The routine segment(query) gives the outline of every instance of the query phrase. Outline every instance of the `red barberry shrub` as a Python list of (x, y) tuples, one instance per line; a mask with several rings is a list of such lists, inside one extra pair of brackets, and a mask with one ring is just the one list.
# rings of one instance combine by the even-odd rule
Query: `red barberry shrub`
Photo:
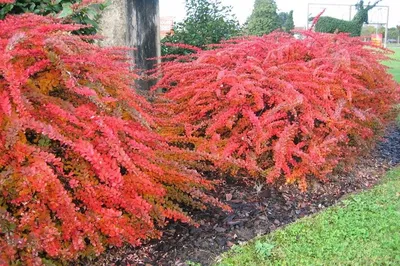
[(19, 16), (8, 16), (0, 25), (0, 265), (18, 261), (28, 265), (39, 264), (42, 257), (69, 260), (81, 255), (99, 254), (106, 245), (120, 245), (126, 242), (138, 246), (142, 240), (160, 236), (159, 230), (169, 219), (192, 222), (181, 209), (184, 205), (204, 209), (206, 204), (221, 205), (204, 191), (212, 188), (214, 184), (201, 178), (195, 171), (185, 168), (175, 158), (191, 160), (191, 153), (169, 146), (165, 140), (154, 132), (155, 123), (150, 114), (151, 106), (132, 89), (137, 75), (129, 70), (126, 51), (99, 47), (84, 41), (88, 38), (70, 34), (82, 26), (62, 24), (54, 18), (26, 14)]
[(285, 180), (289, 183), (296, 182), (305, 190), (307, 176), (323, 179), (341, 162), (352, 158), (364, 147), (372, 142), (384, 127), (393, 117), (392, 107), (397, 102), (399, 93), (398, 86), (379, 61), (387, 59), (385, 50), (369, 46), (357, 39), (341, 34), (333, 35), (303, 31), (301, 40), (285, 33), (274, 33), (266, 36), (237, 39), (187, 57), (181, 57), (161, 65), (162, 77), (153, 89), (164, 89), (164, 100), (158, 102), (158, 106), (171, 111), (166, 116), (174, 116), (173, 121), (167, 120), (163, 127), (163, 134), (175, 143), (191, 143), (197, 151), (208, 153), (217, 165), (224, 169), (232, 166), (226, 163), (226, 159), (235, 159), (242, 162), (239, 167), (258, 177), (263, 176), (270, 182)]

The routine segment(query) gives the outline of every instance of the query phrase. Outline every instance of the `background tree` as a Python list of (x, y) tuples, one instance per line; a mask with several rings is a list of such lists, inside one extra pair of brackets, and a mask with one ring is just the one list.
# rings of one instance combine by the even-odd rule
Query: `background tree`
[(397, 25), (396, 27), (398, 31), (398, 39), (397, 40), (399, 44), (400, 42), (400, 25)]
[[(377, 26), (368, 25), (363, 27), (361, 32), (361, 36), (365, 36), (369, 37), (373, 34), (382, 34), (382, 37), (385, 38), (385, 27), (380, 26), (379, 25), (377, 29)], [(388, 42), (392, 43), (397, 42), (399, 41), (400, 35), (398, 28), (394, 27), (390, 27), (392, 28), (388, 28)]]
[(285, 12), (281, 12), (279, 15), (279, 16), (281, 20), (281, 27), (285, 32), (289, 32), (293, 30), (294, 28), (293, 14), (293, 10), (291, 10), (291, 11), (287, 13)]
[(288, 17), (288, 13), (286, 12), (281, 12), (277, 15), (279, 16), (280, 25), (282, 25), (282, 27), (285, 23)]
[[(175, 24), (173, 28), (173, 33), (162, 39), (162, 44), (169, 43), (181, 43), (203, 48), (207, 45), (221, 42), (221, 40), (225, 40), (237, 35), (239, 32), (239, 23), (235, 16), (232, 13), (232, 8), (229, 6), (223, 6), (219, 0), (215, 1), (207, 0), (186, 0), (186, 17), (183, 22)], [(177, 48), (164, 45), (162, 45), (162, 55), (173, 54), (181, 54), (190, 53), (190, 50)]]
[(40, 15), (53, 15), (63, 19), (67, 23), (75, 23), (93, 26), (88, 28), (83, 28), (74, 33), (85, 34), (95, 34), (99, 28), (98, 22), (100, 18), (101, 11), (110, 4), (110, 0), (98, 1), (68, 0), (19, 0), (12, 3), (0, 4), (0, 19), (4, 19), (7, 14), (15, 14), (32, 13)]
[(261, 35), (268, 34), (280, 27), (280, 19), (277, 13), (277, 6), (275, 0), (255, 0), (253, 11), (249, 18), (247, 22), (247, 33), (250, 35)]
[[(377, 30), (376, 27), (377, 26), (369, 25), (364, 25), (361, 32), (361, 36), (368, 36), (368, 37), (372, 35), (370, 34), (375, 34)], [(379, 31), (378, 33), (380, 33)]]
[(397, 41), (399, 37), (399, 30), (395, 27), (391, 27), (393, 28), (389, 28), (388, 31), (388, 39), (392, 40), (396, 40)]

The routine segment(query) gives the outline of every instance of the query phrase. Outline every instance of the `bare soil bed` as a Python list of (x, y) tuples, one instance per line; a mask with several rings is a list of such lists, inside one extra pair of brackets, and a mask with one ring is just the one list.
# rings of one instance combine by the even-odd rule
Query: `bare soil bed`
[(353, 169), (349, 172), (340, 172), (330, 177), (330, 181), (325, 183), (315, 182), (311, 184), (308, 191), (303, 193), (295, 188), (286, 186), (267, 187), (266, 185), (256, 184), (250, 186), (228, 177), (225, 183), (215, 193), (216, 197), (231, 205), (233, 213), (225, 213), (217, 209), (210, 209), (206, 211), (192, 213), (193, 218), (201, 224), (198, 229), (181, 223), (170, 224), (166, 230), (161, 240), (151, 241), (139, 248), (127, 246), (120, 248), (112, 248), (98, 258), (91, 260), (85, 259), (74, 265), (187, 265), (188, 261), (201, 263), (201, 265), (210, 265), (218, 255), (229, 249), (232, 245), (247, 241), (256, 236), (268, 233), (299, 218), (315, 213), (335, 203), (347, 194), (369, 188), (377, 182), (388, 169), (400, 163), (400, 128), (394, 126), (388, 129), (386, 136), (375, 148), (372, 152), (360, 158)]

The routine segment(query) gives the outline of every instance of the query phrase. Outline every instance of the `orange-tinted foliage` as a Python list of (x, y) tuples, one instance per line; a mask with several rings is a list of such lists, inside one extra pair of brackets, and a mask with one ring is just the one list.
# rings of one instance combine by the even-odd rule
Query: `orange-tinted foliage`
[(386, 59), (385, 50), (369, 47), (359, 40), (343, 34), (333, 35), (303, 31), (301, 40), (282, 32), (265, 36), (234, 40), (187, 57), (181, 57), (172, 62), (167, 62), (162, 65), (163, 76), (155, 87), (165, 89), (164, 100), (157, 104), (163, 110), (170, 110), (167, 116), (175, 116), (172, 122), (169, 118), (164, 122), (163, 134), (173, 142), (190, 143), (200, 152), (209, 153), (215, 164), (224, 169), (232, 167), (232, 160), (236, 158), (236, 168), (247, 169), (250, 174), (265, 177), (270, 183), (283, 178), (287, 183), (297, 182), (304, 190), (308, 175), (323, 179), (342, 161), (350, 160), (358, 151), (371, 143), (387, 122), (394, 118), (392, 108), (399, 98), (399, 87), (379, 61)]
[(6, 265), (12, 261), (20, 261), (24, 264), (38, 264), (43, 256), (67, 260), (75, 258), (79, 255), (98, 254), (109, 244), (118, 246), (125, 242), (137, 245), (144, 239), (160, 236), (158, 230), (169, 219), (191, 222), (181, 209), (181, 204), (203, 209), (207, 203), (220, 204), (204, 193), (204, 189), (211, 189), (213, 184), (202, 179), (197, 173), (182, 166), (175, 158), (190, 159), (191, 154), (171, 147), (153, 131), (154, 123), (150, 115), (151, 107), (132, 90), (136, 75), (130, 71), (124, 51), (98, 47), (83, 40), (69, 31), (78, 30), (79, 26), (61, 24), (58, 20), (34, 15), (10, 16), (0, 24), (0, 265)]

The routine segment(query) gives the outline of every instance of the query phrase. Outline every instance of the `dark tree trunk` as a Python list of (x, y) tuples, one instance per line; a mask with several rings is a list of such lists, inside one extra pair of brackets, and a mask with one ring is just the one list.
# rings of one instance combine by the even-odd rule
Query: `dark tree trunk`
[[(140, 69), (141, 74), (150, 69), (152, 69), (157, 62), (157, 60), (147, 60), (150, 58), (157, 58), (160, 56), (159, 17), (159, 0), (127, 0), (127, 24), (128, 29), (127, 40), (128, 46), (132, 47), (136, 47), (136, 49), (133, 53), (134, 60), (136, 68)], [(152, 85), (154, 85), (154, 81), (144, 81), (142, 80), (137, 82), (140, 89), (149, 90)]]

